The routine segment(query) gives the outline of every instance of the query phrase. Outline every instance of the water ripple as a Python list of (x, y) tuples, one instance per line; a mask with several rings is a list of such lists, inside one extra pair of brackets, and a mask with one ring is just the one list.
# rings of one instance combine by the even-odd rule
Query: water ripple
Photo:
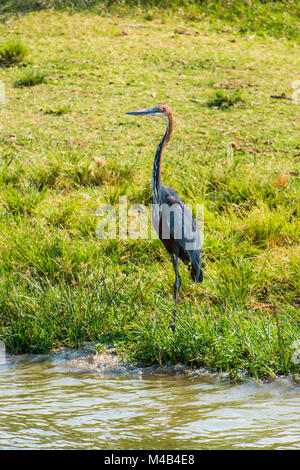
[(94, 371), (73, 366), (66, 362), (48, 359), (40, 356), (9, 361), (0, 366), (0, 449), (204, 449), (300, 449), (300, 411), (299, 407), (300, 387), (287, 380), (278, 380), (270, 384), (260, 385), (252, 382), (236, 385), (215, 380), (180, 376), (130, 376), (102, 375)]

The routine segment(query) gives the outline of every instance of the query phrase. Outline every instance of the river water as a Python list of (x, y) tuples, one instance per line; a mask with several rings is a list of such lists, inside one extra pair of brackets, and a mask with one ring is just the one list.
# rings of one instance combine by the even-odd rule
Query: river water
[(22, 356), (8, 357), (0, 364), (0, 449), (148, 449), (152, 450), (243, 449), (300, 449), (300, 387), (290, 379), (279, 379), (267, 384), (260, 384), (250, 380), (238, 385), (216, 375), (204, 373), (186, 375), (179, 369), (168, 374), (158, 371), (124, 367), (118, 363), (101, 358), (96, 363), (89, 359), (85, 361), (64, 352), (51, 355)]

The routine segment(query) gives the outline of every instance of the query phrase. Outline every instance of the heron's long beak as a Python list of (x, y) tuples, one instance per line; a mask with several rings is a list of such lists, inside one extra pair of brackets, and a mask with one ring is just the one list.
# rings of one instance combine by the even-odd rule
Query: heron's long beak
[(143, 109), (141, 110), (128, 112), (125, 114), (134, 115), (149, 115), (154, 114), (157, 110), (157, 108), (155, 107), (153, 108)]

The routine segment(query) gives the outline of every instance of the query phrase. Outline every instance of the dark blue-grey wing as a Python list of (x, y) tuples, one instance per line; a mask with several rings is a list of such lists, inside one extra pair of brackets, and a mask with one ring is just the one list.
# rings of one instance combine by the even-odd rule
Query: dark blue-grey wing
[(170, 234), (178, 243), (186, 255), (192, 266), (191, 275), (194, 281), (202, 282), (203, 278), (201, 267), (201, 253), (202, 243), (199, 229), (196, 222), (187, 206), (180, 199), (177, 193), (170, 188), (163, 187), (162, 196), (162, 210), (163, 220), (166, 225), (165, 229), (169, 230)]

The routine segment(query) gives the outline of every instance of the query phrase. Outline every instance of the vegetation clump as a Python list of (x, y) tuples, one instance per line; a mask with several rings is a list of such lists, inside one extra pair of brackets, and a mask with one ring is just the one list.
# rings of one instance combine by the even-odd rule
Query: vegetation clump
[(0, 65), (4, 67), (15, 66), (13, 65), (18, 65), (23, 62), (28, 52), (26, 47), (21, 41), (17, 40), (10, 40), (0, 46)]
[(14, 86), (18, 88), (35, 86), (45, 82), (46, 78), (46, 73), (40, 71), (34, 68), (33, 68), (20, 75), (18, 78), (14, 83)]
[(65, 114), (69, 112), (70, 112), (71, 108), (70, 105), (58, 105), (56, 108), (48, 109), (45, 110), (45, 114), (55, 115), (56, 116), (60, 116)]
[(244, 103), (244, 101), (242, 97), (240, 92), (227, 93), (222, 90), (218, 90), (211, 99), (207, 102), (208, 107), (215, 108), (227, 109), (234, 105)]

